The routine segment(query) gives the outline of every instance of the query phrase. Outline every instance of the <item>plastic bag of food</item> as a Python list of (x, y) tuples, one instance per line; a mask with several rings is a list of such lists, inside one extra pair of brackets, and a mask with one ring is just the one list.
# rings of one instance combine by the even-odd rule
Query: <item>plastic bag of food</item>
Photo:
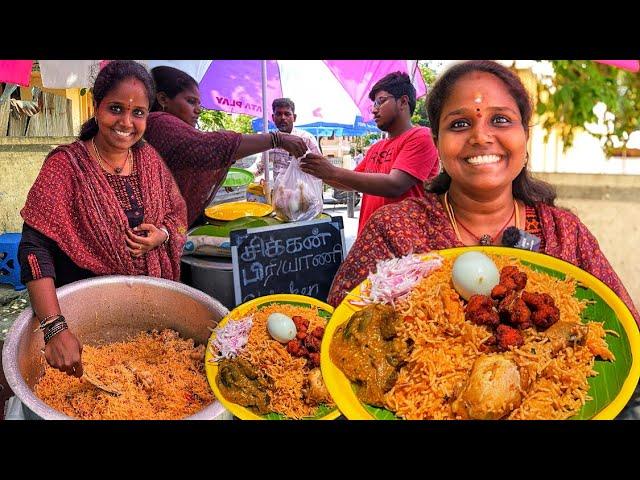
[(286, 170), (275, 181), (271, 197), (274, 210), (279, 219), (285, 221), (305, 221), (313, 219), (323, 211), (322, 180), (304, 172), (299, 167), (301, 159), (293, 158)]

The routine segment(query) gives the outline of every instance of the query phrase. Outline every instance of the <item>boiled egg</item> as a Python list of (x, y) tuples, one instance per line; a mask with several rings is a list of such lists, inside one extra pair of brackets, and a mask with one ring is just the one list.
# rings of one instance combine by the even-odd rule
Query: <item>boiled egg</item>
[(273, 338), (279, 342), (284, 344), (292, 340), (296, 337), (297, 331), (295, 324), (291, 318), (284, 314), (280, 313), (271, 313), (267, 320), (267, 329), (272, 338)]
[(499, 282), (500, 277), (499, 272), (494, 262), (486, 255), (481, 252), (475, 251), (471, 251), (462, 254), (456, 258), (453, 264), (452, 273), (452, 279), (454, 287), (461, 297), (467, 300), (473, 295), (477, 294), (484, 295), (489, 295), (491, 291)]

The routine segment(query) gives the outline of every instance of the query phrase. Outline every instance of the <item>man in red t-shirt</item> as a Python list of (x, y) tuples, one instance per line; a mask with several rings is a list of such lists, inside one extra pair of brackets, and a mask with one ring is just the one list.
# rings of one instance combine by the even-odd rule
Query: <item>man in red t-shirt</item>
[(332, 187), (344, 190), (355, 190), (363, 193), (358, 232), (362, 230), (368, 219), (377, 209), (384, 205), (397, 202), (409, 197), (425, 197), (423, 183), (437, 174), (439, 170), (438, 154), (429, 128), (412, 125), (411, 119), (416, 103), (416, 92), (407, 73), (395, 72), (384, 77), (373, 86), (368, 96), (374, 103), (372, 109), (377, 127), (389, 134), (388, 138), (375, 143), (369, 150), (364, 158), (353, 171), (335, 166), (322, 156), (309, 154), (301, 161), (301, 169), (321, 179)]

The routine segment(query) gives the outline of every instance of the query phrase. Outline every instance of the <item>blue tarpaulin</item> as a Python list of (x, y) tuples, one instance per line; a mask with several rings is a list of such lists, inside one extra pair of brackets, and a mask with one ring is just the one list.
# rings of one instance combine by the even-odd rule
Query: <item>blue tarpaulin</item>
[[(296, 128), (306, 131), (317, 137), (322, 136), (362, 136), (371, 133), (379, 134), (383, 132), (376, 127), (375, 121), (365, 122), (358, 115), (353, 125), (333, 123), (323, 122), (316, 122), (304, 125), (295, 125)], [(252, 129), (257, 132), (262, 132), (263, 122), (263, 118), (257, 118), (252, 121)], [(270, 120), (268, 126), (269, 130), (276, 130), (275, 126)]]

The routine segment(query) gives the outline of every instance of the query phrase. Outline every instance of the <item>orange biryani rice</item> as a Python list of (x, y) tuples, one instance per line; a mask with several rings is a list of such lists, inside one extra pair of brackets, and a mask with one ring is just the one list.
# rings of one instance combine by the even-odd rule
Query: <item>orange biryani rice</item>
[(318, 327), (326, 327), (326, 320), (318, 315), (318, 308), (314, 306), (304, 307), (285, 304), (274, 304), (259, 309), (253, 308), (242, 317), (253, 316), (253, 323), (247, 344), (238, 356), (246, 360), (255, 367), (258, 374), (264, 379), (272, 382), (273, 387), (269, 391), (270, 401), (269, 405), (272, 411), (293, 419), (298, 419), (314, 415), (318, 407), (307, 405), (304, 400), (303, 388), (310, 370), (305, 359), (292, 356), (287, 350), (286, 346), (275, 340), (269, 334), (267, 328), (267, 318), (273, 313), (283, 313), (291, 318), (297, 315), (309, 320), (308, 332)]
[[(396, 310), (403, 318), (399, 331), (400, 338), (415, 342), (407, 364), (401, 368), (396, 384), (385, 396), (386, 407), (401, 417), (407, 419), (455, 419), (450, 400), (467, 380), (474, 362), (482, 353), (479, 347), (493, 335), (487, 327), (477, 325), (465, 320), (463, 302), (453, 287), (451, 279), (452, 266), (454, 259), (445, 259), (442, 267), (420, 281), (406, 298), (396, 304)], [(605, 333), (602, 323), (590, 322), (585, 345), (567, 346), (553, 358), (549, 340), (533, 329), (523, 330), (524, 346), (502, 353), (535, 380), (523, 397), (522, 403), (505, 418), (512, 419), (566, 419), (578, 413), (589, 397), (587, 378), (598, 374), (593, 369), (595, 354), (605, 359), (615, 360), (604, 339)], [(500, 271), (505, 265), (515, 265), (528, 276), (526, 291), (548, 293), (554, 300), (563, 321), (581, 322), (580, 315), (588, 301), (575, 298), (576, 280), (569, 278), (562, 280), (535, 271), (513, 258), (490, 255)]]
[(142, 332), (130, 340), (99, 346), (84, 346), (82, 356), (83, 368), (105, 386), (121, 392), (121, 396), (115, 396), (98, 389), (83, 378), (72, 377), (47, 365), (43, 376), (35, 386), (35, 394), (50, 406), (70, 416), (82, 419), (135, 419), (139, 420), (160, 419), (179, 419), (194, 414), (213, 402), (214, 398), (204, 374), (204, 345), (194, 347), (194, 339), (181, 339), (176, 331), (167, 329), (162, 331)]

